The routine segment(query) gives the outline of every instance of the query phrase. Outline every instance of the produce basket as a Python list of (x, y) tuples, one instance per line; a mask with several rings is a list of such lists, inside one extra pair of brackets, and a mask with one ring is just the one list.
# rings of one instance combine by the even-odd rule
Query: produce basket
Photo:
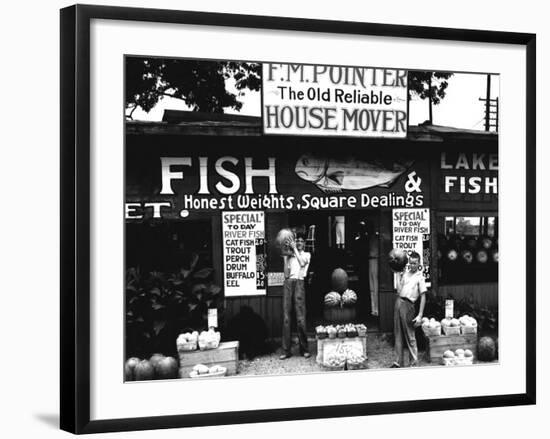
[(441, 326), (435, 327), (436, 328), (424, 327), (423, 325), (422, 329), (425, 335), (429, 337), (432, 336), (441, 336)]
[(460, 330), (463, 335), (472, 334), (477, 334), (477, 326), (468, 326), (462, 325), (460, 328)]
[(321, 339), (320, 340), (324, 339), (328, 337), (327, 330), (324, 326), (317, 326), (315, 329), (317, 339)]
[(205, 350), (216, 349), (219, 345), (220, 341), (216, 339), (217, 340), (206, 341), (202, 341), (200, 339), (198, 343), (200, 351), (201, 350)]
[(460, 327), (461, 326), (454, 326), (442, 325), (442, 328), (445, 335), (460, 335), (461, 330)]
[(472, 365), (473, 363), (473, 357), (457, 357), (454, 359), (456, 365)]
[(441, 362), (444, 366), (454, 366), (455, 364), (455, 358), (448, 358), (442, 357)]
[(181, 351), (185, 352), (189, 351), (193, 351), (197, 349), (197, 341), (190, 341), (186, 342), (180, 343), (177, 344), (177, 348), (178, 352), (182, 352)]

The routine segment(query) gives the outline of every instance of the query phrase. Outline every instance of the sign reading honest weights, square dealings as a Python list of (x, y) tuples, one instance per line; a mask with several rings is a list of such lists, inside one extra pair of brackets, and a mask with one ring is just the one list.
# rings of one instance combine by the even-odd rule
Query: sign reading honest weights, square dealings
[(262, 79), (263, 85), (263, 129), (265, 134), (280, 134), (404, 138), (407, 134), (407, 70), (384, 68), (298, 64), (264, 63)]

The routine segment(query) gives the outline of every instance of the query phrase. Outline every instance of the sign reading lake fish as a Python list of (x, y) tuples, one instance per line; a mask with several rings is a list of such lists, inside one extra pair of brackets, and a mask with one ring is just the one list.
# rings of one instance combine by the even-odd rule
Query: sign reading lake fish
[(233, 211), (231, 212), (222, 212), (223, 259), (224, 267), (224, 286), (225, 296), (240, 296), (265, 295), (267, 282), (266, 262), (265, 227), (264, 211)]
[(283, 134), (306, 135), (405, 138), (407, 133), (407, 71), (400, 69), (365, 67), (268, 63), (263, 63), (263, 126), (265, 134)]

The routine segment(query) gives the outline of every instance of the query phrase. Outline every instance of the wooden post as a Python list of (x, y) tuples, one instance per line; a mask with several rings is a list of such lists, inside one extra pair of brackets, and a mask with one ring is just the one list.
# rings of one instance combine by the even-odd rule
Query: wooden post
[(490, 93), (491, 85), (491, 76), (489, 73), (487, 76), (487, 88), (486, 92), (485, 109), (485, 131), (490, 131), (490, 101), (491, 91)]
[(432, 78), (433, 72), (429, 79), (428, 85), (429, 89), (429, 123), (431, 124), (433, 123), (432, 112)]

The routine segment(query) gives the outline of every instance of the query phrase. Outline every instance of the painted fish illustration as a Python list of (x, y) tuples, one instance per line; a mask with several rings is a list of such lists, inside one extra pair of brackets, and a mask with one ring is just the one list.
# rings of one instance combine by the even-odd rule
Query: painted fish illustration
[(383, 162), (379, 160), (368, 161), (351, 157), (335, 158), (308, 153), (301, 156), (297, 161), (295, 171), (300, 178), (314, 184), (325, 193), (341, 192), (343, 190), (358, 190), (378, 186), (388, 187), (413, 164), (413, 160), (393, 160), (389, 162)]

